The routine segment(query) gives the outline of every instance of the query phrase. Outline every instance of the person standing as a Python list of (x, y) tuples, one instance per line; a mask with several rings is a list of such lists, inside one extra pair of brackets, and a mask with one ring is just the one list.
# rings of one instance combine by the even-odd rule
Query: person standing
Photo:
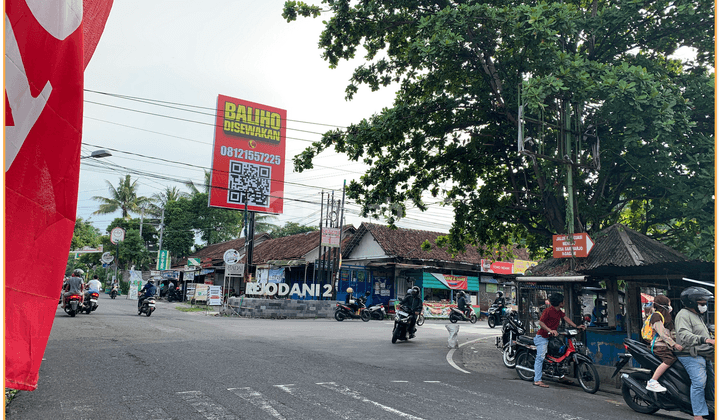
[(542, 369), (550, 338), (560, 335), (557, 330), (562, 320), (575, 328), (585, 329), (584, 325), (577, 326), (569, 318), (562, 309), (564, 306), (564, 296), (559, 293), (554, 293), (548, 299), (550, 305), (543, 312), (539, 320), (540, 328), (534, 338), (534, 343), (537, 349), (534, 367), (534, 385), (544, 388), (550, 387), (542, 381)]
[(690, 396), (694, 420), (702, 420), (709, 412), (706, 400), (706, 395), (714, 396), (714, 370), (713, 365), (715, 341), (711, 336), (702, 316), (707, 310), (708, 300), (714, 299), (713, 293), (701, 287), (693, 286), (684, 290), (681, 294), (681, 301), (684, 307), (675, 318), (677, 341), (683, 347), (682, 351), (676, 353), (677, 358), (685, 368), (691, 380)]

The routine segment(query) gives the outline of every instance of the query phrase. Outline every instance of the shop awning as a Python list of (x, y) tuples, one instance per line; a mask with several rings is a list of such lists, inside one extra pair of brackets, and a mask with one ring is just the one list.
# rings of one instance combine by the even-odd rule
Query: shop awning
[(576, 282), (586, 282), (586, 276), (517, 276), (515, 280), (518, 282), (525, 282), (548, 283), (553, 283)]
[[(436, 273), (431, 273), (423, 272), (422, 287), (424, 288), (448, 290), (452, 289), (457, 290), (466, 290), (475, 291), (479, 290), (479, 282), (477, 277), (463, 276), (453, 276)], [(466, 278), (466, 282), (461, 281)]]

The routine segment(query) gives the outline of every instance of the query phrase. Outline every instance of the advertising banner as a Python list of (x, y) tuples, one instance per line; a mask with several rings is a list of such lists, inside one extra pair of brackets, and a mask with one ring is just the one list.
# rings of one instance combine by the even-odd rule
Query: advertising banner
[(222, 305), (222, 286), (216, 286), (212, 285), (214, 286), (209, 286), (208, 291), (208, 303), (206, 304), (213, 306)]
[(330, 247), (340, 247), (340, 238), (341, 234), (340, 232), (340, 228), (323, 227), (321, 230), (321, 246)]
[(531, 267), (536, 266), (538, 263), (534, 261), (517, 260), (513, 260), (513, 274), (521, 274), (525, 273), (525, 271)]
[(211, 189), (208, 206), (231, 209), (244, 209), (246, 203), (249, 211), (277, 214), (282, 214), (283, 210), (285, 156), (286, 110), (221, 95), (218, 95), (217, 113), (212, 165)]
[(468, 280), (467, 276), (459, 276), (449, 275), (437, 273), (432, 273), (432, 276), (437, 279), (450, 289), (459, 290), (467, 290), (468, 286)]

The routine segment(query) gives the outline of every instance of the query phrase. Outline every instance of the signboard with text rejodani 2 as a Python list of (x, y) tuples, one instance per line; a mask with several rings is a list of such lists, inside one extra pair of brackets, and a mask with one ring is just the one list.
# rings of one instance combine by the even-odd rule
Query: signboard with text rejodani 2
[(286, 110), (221, 95), (218, 95), (217, 113), (212, 165), (211, 190), (209, 197), (209, 206), (231, 209), (244, 209), (246, 202), (249, 211), (277, 214), (282, 214), (283, 210), (286, 127)]

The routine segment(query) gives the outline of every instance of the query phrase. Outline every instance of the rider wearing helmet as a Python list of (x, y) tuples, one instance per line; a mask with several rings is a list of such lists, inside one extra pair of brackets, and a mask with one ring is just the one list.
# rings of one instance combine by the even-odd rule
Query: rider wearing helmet
[(683, 365), (691, 380), (690, 396), (693, 413), (695, 420), (701, 419), (709, 414), (708, 408), (705, 395), (714, 396), (714, 373), (711, 365), (708, 360), (713, 361), (715, 341), (711, 336), (703, 318), (708, 308), (708, 302), (714, 299), (713, 293), (704, 288), (692, 285), (681, 293), (681, 301), (684, 307), (680, 310), (675, 319), (675, 324), (678, 344), (682, 346), (683, 350), (675, 353), (678, 359)]
[[(83, 287), (83, 277), (84, 273), (82, 269), (75, 269), (71, 277), (67, 281), (64, 286), (65, 291), (63, 295), (66, 297), (75, 294), (79, 294), (81, 297), (81, 302), (83, 301), (83, 297), (82, 293)], [(63, 310), (65, 307), (65, 299), (63, 299), (62, 306)]]
[(139, 293), (144, 293), (138, 300), (138, 309), (142, 306), (143, 301), (148, 298), (154, 296), (157, 290), (154, 279), (152, 277), (143, 287)]
[(564, 305), (564, 296), (559, 293), (554, 293), (548, 299), (551, 305), (544, 310), (539, 320), (540, 328), (534, 338), (534, 343), (537, 349), (537, 354), (535, 360), (534, 369), (535, 373), (534, 378), (534, 385), (539, 387), (548, 388), (549, 386), (542, 381), (542, 372), (543, 362), (547, 353), (549, 340), (551, 336), (559, 336), (557, 329), (562, 319), (574, 328), (586, 329), (584, 325), (577, 326), (572, 321), (564, 312), (562, 309)]
[(401, 306), (405, 307), (409, 313), (413, 315), (409, 327), (409, 338), (414, 338), (415, 336), (416, 328), (415, 327), (417, 318), (422, 310), (423, 304), (422, 299), (420, 296), (420, 289), (418, 286), (414, 286), (408, 290), (408, 294), (405, 296), (401, 302)]
[(459, 291), (457, 301), (459, 311), (460, 310), (466, 315), (464, 316), (470, 317), (470, 313), (471, 309), (469, 304), (468, 303), (469, 298), (467, 293), (463, 291)]
[(503, 293), (502, 291), (498, 291), (497, 294), (497, 296), (494, 302), (494, 304), (497, 304), (500, 309), (506, 305), (506, 301), (503, 295)]

